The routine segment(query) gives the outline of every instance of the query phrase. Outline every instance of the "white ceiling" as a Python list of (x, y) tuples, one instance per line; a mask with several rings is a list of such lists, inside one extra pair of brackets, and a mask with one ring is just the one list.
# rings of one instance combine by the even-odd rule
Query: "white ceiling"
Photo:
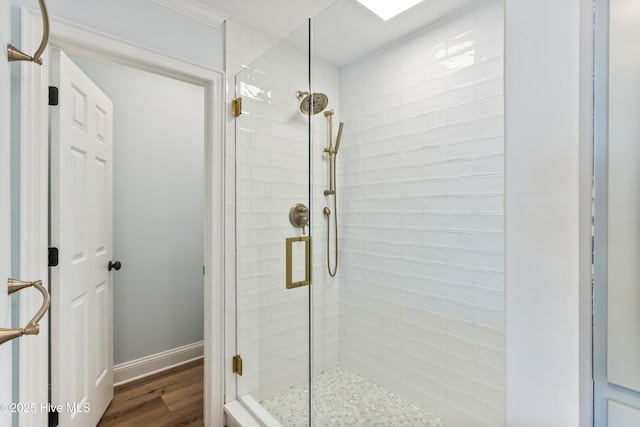
[(318, 58), (339, 67), (350, 63), (425, 27), (473, 3), (477, 3), (483, 0), (426, 0), (403, 13), (387, 21), (383, 21), (355, 0), (336, 0), (334, 4), (313, 20), (313, 35), (314, 57)]
[[(300, 28), (308, 17), (312, 17), (314, 57), (339, 67), (349, 63), (445, 17), (473, 3), (486, 2), (486, 0), (426, 0), (403, 13), (385, 22), (372, 13), (355, 0), (198, 0), (223, 12), (229, 19), (250, 27), (277, 40), (283, 39), (294, 30)], [(286, 43), (297, 45), (302, 49), (306, 48), (306, 36), (298, 36), (287, 38)]]
[(210, 6), (224, 13), (230, 20), (235, 21), (254, 29), (263, 34), (278, 40), (283, 38), (300, 25), (308, 18), (316, 15), (333, 3), (336, 0), (197, 0)]

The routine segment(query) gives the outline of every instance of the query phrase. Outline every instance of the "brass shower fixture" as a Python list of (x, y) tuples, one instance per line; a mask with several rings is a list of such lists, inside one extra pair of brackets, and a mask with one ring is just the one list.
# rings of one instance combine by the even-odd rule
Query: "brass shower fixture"
[(305, 92), (298, 90), (296, 93), (296, 98), (301, 101), (300, 106), (300, 110), (303, 114), (308, 115), (314, 115), (319, 113), (327, 107), (328, 103), (328, 98), (325, 94), (321, 93), (315, 93), (309, 94), (309, 92)]
[(328, 118), (329, 136), (328, 140), (330, 144), (322, 151), (329, 154), (329, 189), (324, 191), (324, 196), (333, 196), (334, 219), (335, 241), (335, 257), (334, 266), (332, 270), (330, 259), (330, 235), (331, 211), (329, 207), (324, 207), (323, 213), (327, 218), (327, 263), (328, 271), (331, 277), (336, 276), (338, 265), (338, 234), (337, 211), (336, 180), (337, 182), (336, 171), (336, 158), (341, 140), (344, 123), (340, 121), (335, 147), (333, 145), (333, 128), (332, 119), (335, 111), (332, 109), (324, 112), (324, 116)]

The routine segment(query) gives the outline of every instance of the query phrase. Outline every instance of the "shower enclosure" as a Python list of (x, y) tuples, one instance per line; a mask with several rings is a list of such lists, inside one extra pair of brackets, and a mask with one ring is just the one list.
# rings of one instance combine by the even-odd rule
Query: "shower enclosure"
[(448, 426), (501, 426), (504, 418), (503, 167), (503, 7), (502, 1), (428, 0), (399, 16), (384, 22), (355, 0), (337, 0), (332, 6), (271, 47), (236, 76), (236, 96), (242, 99), (241, 114), (235, 118), (235, 255), (236, 367), (243, 366), (235, 377), (237, 396), (264, 425), (301, 426)]

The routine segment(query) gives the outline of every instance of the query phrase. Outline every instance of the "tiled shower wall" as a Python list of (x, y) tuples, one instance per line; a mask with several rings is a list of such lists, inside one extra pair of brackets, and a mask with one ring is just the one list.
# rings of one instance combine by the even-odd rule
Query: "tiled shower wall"
[(503, 2), (493, 1), (434, 25), (423, 33), (340, 70), (340, 99), (342, 120), (346, 123), (339, 161), (339, 188), (341, 196), (341, 261), (339, 298), (340, 340), (340, 364), (460, 426), (503, 425), (504, 402), (503, 175)]
[[(327, 120), (321, 115), (313, 116), (312, 183), (314, 197), (311, 203), (314, 245), (313, 326), (314, 374), (339, 363), (343, 365), (459, 425), (502, 425), (504, 392), (502, 240), (503, 112), (502, 89), (502, 2), (492, 2), (433, 26), (424, 33), (341, 70), (315, 62), (313, 69), (313, 90), (327, 93), (335, 111), (334, 132), (340, 120), (345, 121), (345, 132), (338, 160), (338, 181), (341, 247), (339, 282), (326, 274), (326, 221), (320, 210), (331, 201), (322, 195), (327, 181), (327, 160), (321, 153), (326, 144)], [(298, 231), (289, 226), (286, 214), (290, 204), (301, 201), (296, 180), (306, 152), (298, 141), (306, 138), (306, 123), (299, 120), (295, 91), (306, 86), (306, 72), (290, 62), (303, 63), (295, 49), (280, 45), (250, 67), (255, 97), (245, 94), (245, 119), (252, 114), (258, 129), (245, 128), (251, 144), (238, 147), (238, 346), (245, 360), (245, 374), (238, 382), (238, 395), (250, 394), (259, 400), (306, 379), (306, 316), (301, 309), (308, 304), (308, 293), (281, 290), (284, 271), (283, 240)], [(230, 172), (237, 156), (228, 148)], [(276, 230), (267, 241), (260, 240), (268, 228)], [(242, 185), (242, 179), (256, 181), (256, 187)], [(257, 199), (265, 202), (264, 209), (255, 206)]]
[[(334, 270), (334, 249), (335, 245), (334, 228), (335, 207), (332, 196), (324, 196), (324, 191), (329, 188), (328, 155), (322, 151), (328, 146), (329, 130), (329, 120), (324, 115), (324, 111), (334, 110), (332, 118), (332, 139), (335, 147), (337, 129), (342, 116), (339, 101), (339, 72), (337, 68), (315, 59), (312, 66), (312, 92), (322, 92), (328, 96), (329, 102), (325, 110), (312, 116), (311, 131), (312, 148), (311, 159), (312, 205), (313, 263), (312, 309), (311, 313), (312, 327), (312, 376), (338, 365), (339, 322), (339, 273), (334, 278), (329, 275), (327, 265), (327, 244), (329, 245), (331, 266)], [(323, 212), (325, 205), (332, 213), (329, 224)], [(327, 240), (328, 227), (331, 227), (331, 240)]]
[[(323, 192), (326, 182), (322, 152), (326, 142), (326, 120), (322, 114), (313, 117), (312, 155), (313, 169), (322, 171), (314, 174), (312, 180), (314, 199), (309, 203), (309, 153), (308, 118), (301, 114), (295, 94), (297, 90), (308, 91), (308, 53), (289, 46), (284, 42), (270, 49), (237, 76), (236, 81), (243, 99), (243, 113), (236, 121), (235, 167), (236, 196), (235, 200), (237, 269), (237, 348), (244, 361), (244, 375), (237, 378), (238, 396), (250, 395), (259, 401), (308, 378), (309, 354), (309, 305), (311, 300), (314, 314), (313, 351), (314, 371), (320, 371), (336, 365), (338, 361), (338, 283), (326, 274), (326, 225), (322, 213), (325, 202)], [(294, 289), (285, 289), (285, 241), (287, 237), (302, 236), (302, 231), (289, 224), (289, 208), (296, 203), (310, 205), (313, 242), (313, 286)], [(314, 75), (332, 101), (330, 108), (337, 108), (338, 73), (336, 69), (319, 64)], [(301, 280), (302, 263), (298, 263), (297, 276), (293, 280)], [(301, 246), (294, 253), (301, 253)]]

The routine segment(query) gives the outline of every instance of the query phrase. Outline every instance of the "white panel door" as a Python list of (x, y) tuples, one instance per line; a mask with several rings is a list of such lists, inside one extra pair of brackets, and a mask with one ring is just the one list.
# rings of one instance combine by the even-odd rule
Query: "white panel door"
[(51, 49), (51, 80), (53, 85), (59, 88), (59, 105), (51, 108), (51, 244), (59, 249), (59, 266), (51, 269), (52, 306), (51, 311), (52, 404), (62, 406), (59, 417), (61, 427), (96, 425), (113, 397), (113, 350), (112, 313), (113, 299), (111, 274), (107, 268), (112, 255), (112, 161), (113, 157), (112, 134), (112, 103), (96, 85), (62, 52)]

